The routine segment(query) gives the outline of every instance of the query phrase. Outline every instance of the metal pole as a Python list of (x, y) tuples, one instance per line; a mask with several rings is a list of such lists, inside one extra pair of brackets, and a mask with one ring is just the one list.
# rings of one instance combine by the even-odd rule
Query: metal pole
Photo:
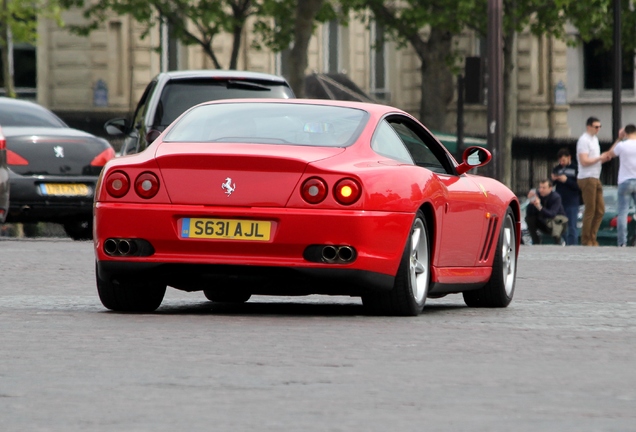
[(461, 157), (464, 147), (464, 101), (465, 83), (463, 75), (458, 75), (457, 84), (458, 97), (457, 104), (457, 134), (456, 145), (457, 143), (456, 156)]
[(621, 0), (613, 0), (614, 15), (613, 42), (614, 47), (613, 51), (614, 57), (614, 61), (612, 103), (612, 136), (614, 142), (618, 137), (618, 132), (621, 127), (621, 101), (622, 79), (622, 53), (621, 30)]
[(161, 43), (160, 66), (160, 70), (163, 74), (168, 71), (168, 45), (169, 41), (168, 32), (168, 25), (167, 20), (164, 16), (160, 16), (160, 33)]
[(488, 146), (493, 156), (493, 177), (501, 181), (503, 180), (503, 153), (502, 148), (504, 144), (503, 88), (503, 0), (488, 0), (488, 89), (487, 112), (487, 130)]

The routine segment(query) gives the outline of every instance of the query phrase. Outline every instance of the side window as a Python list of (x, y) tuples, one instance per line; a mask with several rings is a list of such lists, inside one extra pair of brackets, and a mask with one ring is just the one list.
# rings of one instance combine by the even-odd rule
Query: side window
[(382, 155), (395, 160), (406, 163), (413, 164), (414, 162), (404, 144), (394, 129), (384, 120), (379, 125), (372, 138), (371, 147), (374, 151)]
[(437, 173), (448, 174), (453, 174), (453, 169), (445, 151), (431, 137), (427, 137), (423, 129), (419, 135), (415, 129), (415, 125), (410, 124), (411, 122), (406, 119), (391, 119), (388, 121), (404, 143), (416, 165), (427, 168)]
[(143, 118), (145, 114), (147, 107), (147, 103), (150, 96), (157, 82), (153, 80), (146, 88), (142, 96), (139, 101), (132, 120), (132, 128), (137, 130), (143, 126)]

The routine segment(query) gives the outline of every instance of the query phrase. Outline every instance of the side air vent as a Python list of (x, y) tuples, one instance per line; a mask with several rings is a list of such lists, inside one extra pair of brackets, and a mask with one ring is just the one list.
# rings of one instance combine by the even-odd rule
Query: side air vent
[(493, 216), (489, 220), (487, 231), (484, 244), (479, 258), (479, 262), (485, 262), (488, 258), (493, 245), (496, 241), (495, 238), (498, 231), (498, 224), (499, 218)]

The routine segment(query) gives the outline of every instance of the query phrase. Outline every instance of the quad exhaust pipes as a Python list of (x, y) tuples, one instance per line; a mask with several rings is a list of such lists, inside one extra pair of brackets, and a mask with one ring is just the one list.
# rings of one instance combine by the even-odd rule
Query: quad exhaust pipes
[(327, 245), (322, 248), (322, 261), (329, 263), (347, 263), (352, 261), (356, 258), (356, 253), (353, 247), (345, 245), (343, 246), (331, 245)]

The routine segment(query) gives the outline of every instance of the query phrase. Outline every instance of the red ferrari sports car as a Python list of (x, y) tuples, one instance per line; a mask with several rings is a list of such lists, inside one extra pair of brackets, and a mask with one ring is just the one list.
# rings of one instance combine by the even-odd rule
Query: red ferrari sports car
[(244, 99), (209, 102), (195, 106), (179, 117), (142, 153), (110, 160), (102, 171), (95, 200), (94, 217), (97, 291), (104, 307), (117, 311), (153, 311), (161, 305), (167, 286), (187, 291), (203, 291), (208, 300), (222, 302), (245, 302), (253, 295), (300, 295), (317, 294), (359, 296), (372, 314), (418, 315), (428, 299), (461, 292), (468, 306), (506, 307), (513, 298), (520, 233), (520, 205), (512, 191), (494, 179), (468, 174), (468, 170), (485, 165), (492, 157), (484, 147), (469, 147), (460, 164), (422, 124), (402, 110), (382, 105), (319, 100)]

